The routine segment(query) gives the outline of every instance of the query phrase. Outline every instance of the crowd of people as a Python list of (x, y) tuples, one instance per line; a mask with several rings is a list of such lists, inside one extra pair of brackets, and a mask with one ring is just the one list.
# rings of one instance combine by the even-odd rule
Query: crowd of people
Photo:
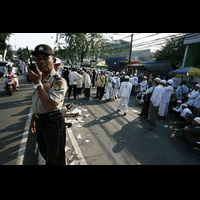
[(76, 97), (80, 95), (81, 95), (82, 89), (83, 91), (85, 96), (88, 100), (92, 100), (91, 96), (90, 95), (91, 90), (90, 92), (91, 87), (96, 87), (97, 89), (95, 100), (102, 100), (105, 92), (106, 101), (113, 100), (120, 98), (120, 102), (117, 111), (120, 111), (121, 106), (123, 101), (125, 104), (125, 110), (124, 115), (126, 115), (128, 111), (128, 103), (129, 99), (132, 89), (132, 85), (130, 82), (130, 76), (129, 76), (123, 72), (112, 72), (105, 70), (95, 70), (97, 69), (87, 70), (88, 69), (84, 68), (81, 70), (77, 70), (77, 69), (73, 67), (71, 68), (67, 68), (63, 72), (63, 76), (66, 80), (68, 84), (68, 98), (70, 98), (72, 90), (73, 90), (74, 99), (78, 98)]
[(192, 88), (189, 89), (186, 85), (187, 81), (183, 81), (178, 88), (173, 79), (163, 80), (157, 77), (153, 80), (147, 80), (145, 75), (142, 82), (138, 84), (138, 78), (136, 74), (132, 75), (122, 72), (112, 72), (104, 70), (95, 70), (97, 69), (88, 70), (84, 68), (78, 71), (74, 68), (69, 68), (63, 72), (63, 76), (66, 80), (69, 86), (68, 93), (68, 98), (70, 98), (72, 89), (74, 93), (74, 99), (76, 99), (78, 94), (80, 96), (83, 89), (85, 96), (88, 100), (93, 100), (90, 96), (90, 87), (97, 87), (96, 98), (98, 100), (102, 100), (104, 93), (107, 101), (116, 99), (117, 98), (121, 98), (116, 112), (121, 112), (122, 102), (125, 105), (124, 116), (128, 113), (128, 104), (130, 96), (135, 93), (139, 93), (136, 98), (142, 100), (143, 105), (142, 110), (139, 114), (141, 117), (146, 118), (146, 122), (153, 126), (156, 126), (156, 119), (165, 120), (170, 112), (176, 117), (176, 121), (169, 124), (172, 125), (178, 124), (177, 125), (182, 127), (184, 129), (176, 129), (171, 126), (172, 132), (171, 138), (182, 132), (182, 136), (188, 140), (186, 141), (192, 141), (194, 147), (194, 137), (199, 143), (195, 142), (199, 147), (200, 151), (200, 136), (197, 135), (200, 130), (200, 85), (198, 82), (194, 82)]
[[(139, 114), (141, 117), (146, 118), (146, 122), (153, 126), (156, 126), (156, 119), (165, 120), (169, 113), (173, 113), (176, 118), (176, 121), (170, 123), (172, 131), (171, 137), (179, 136), (182, 138), (189, 138), (193, 141), (195, 137), (199, 143), (194, 143), (199, 145), (199, 151), (200, 149), (200, 137), (198, 133), (200, 129), (200, 84), (195, 81), (190, 89), (186, 86), (187, 82), (183, 81), (178, 88), (173, 79), (163, 80), (157, 77), (154, 80), (150, 79), (147, 82), (147, 78), (145, 75), (142, 82), (138, 83), (138, 79), (137, 74), (131, 75), (124, 72), (112, 72), (102, 69), (92, 69), (88, 70), (87, 68), (78, 69), (74, 67), (65, 68), (64, 70), (60, 69), (61, 60), (57, 58), (54, 67), (55, 71), (65, 79), (67, 84), (67, 96), (69, 100), (73, 91), (74, 100), (83, 92), (85, 96), (88, 100), (92, 100), (90, 93), (91, 87), (97, 87), (95, 99), (101, 101), (105, 94), (106, 101), (114, 100), (120, 98), (118, 107), (116, 108), (117, 112), (121, 112), (122, 102), (125, 105), (124, 116), (128, 113), (128, 103), (131, 95), (138, 93), (136, 96), (136, 100), (142, 104), (142, 110)], [(70, 116), (76, 116), (76, 113), (71, 113)], [(9, 64), (8, 68), (11, 72), (11, 67)], [(178, 129), (173, 127), (173, 125), (177, 125)], [(67, 104), (65, 105), (69, 106), (72, 104)], [(194, 137), (190, 138), (192, 134)], [(189, 131), (191, 134), (188, 136)]]
[[(52, 49), (49, 45), (41, 44), (36, 46), (34, 51), (31, 54), (35, 57), (35, 61), (37, 65), (36, 72), (32, 71), (30, 65), (28, 69), (28, 77), (33, 84), (32, 105), (32, 116), (30, 124), (30, 132), (36, 135), (36, 140), (42, 157), (46, 160), (46, 164), (51, 165), (66, 165), (65, 151), (66, 135), (66, 129), (65, 116), (61, 111), (64, 106), (68, 110), (74, 105), (64, 103), (66, 93), (69, 100), (73, 91), (73, 98), (76, 99), (83, 92), (88, 101), (92, 100), (91, 95), (91, 87), (97, 87), (95, 100), (101, 101), (105, 95), (106, 102), (120, 98), (119, 104), (115, 107), (117, 112), (121, 112), (122, 102), (125, 106), (124, 117), (127, 113), (130, 96), (137, 92), (136, 98), (143, 101), (142, 111), (138, 114), (142, 117), (146, 118), (146, 122), (155, 127), (157, 118), (165, 120), (169, 112), (178, 118), (174, 121), (170, 122), (172, 132), (171, 137), (179, 137), (185, 140), (186, 144), (192, 149), (200, 151), (200, 83), (194, 82), (192, 88), (188, 88), (184, 80), (181, 85), (177, 87), (173, 79), (161, 80), (160, 78), (150, 79), (143, 75), (143, 81), (139, 84), (137, 74), (132, 75), (125, 72), (113, 72), (102, 69), (100, 70), (83, 68), (78, 70), (74, 67), (66, 68), (66, 70), (60, 70), (61, 61), (55, 57)], [(12, 74), (12, 66), (8, 66), (8, 75)], [(77, 116), (73, 112), (68, 115)]]
[[(162, 80), (159, 78), (155, 78), (154, 81), (150, 80), (147, 82), (147, 78), (145, 75), (141, 85), (140, 91), (142, 91), (142, 95), (143, 103), (142, 111), (139, 115), (147, 119), (147, 123), (156, 126), (156, 118), (163, 120), (167, 117), (168, 113), (174, 114), (176, 118), (176, 121), (170, 122), (172, 133), (171, 137), (179, 136), (186, 141), (186, 144), (191, 148), (200, 150), (200, 91), (199, 93), (200, 85), (198, 82), (194, 82), (190, 90), (186, 85), (187, 81), (183, 81), (181, 85), (177, 87), (173, 87), (175, 82), (171, 79), (167, 80)], [(178, 129), (172, 126), (177, 124)]]

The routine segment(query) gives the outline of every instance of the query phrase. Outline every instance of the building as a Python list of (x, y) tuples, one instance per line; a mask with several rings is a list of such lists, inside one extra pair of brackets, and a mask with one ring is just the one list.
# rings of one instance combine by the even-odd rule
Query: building
[(133, 60), (141, 61), (145, 62), (150, 61), (150, 49), (146, 49), (144, 50), (132, 51), (131, 58)]
[(182, 67), (200, 67), (200, 33), (186, 33), (184, 40), (184, 45), (186, 45), (185, 53), (184, 56), (182, 64), (181, 68)]

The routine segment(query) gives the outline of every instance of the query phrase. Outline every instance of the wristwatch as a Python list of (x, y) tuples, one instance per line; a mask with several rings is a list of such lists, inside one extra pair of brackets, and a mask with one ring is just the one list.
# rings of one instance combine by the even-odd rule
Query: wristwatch
[(33, 88), (34, 89), (36, 90), (39, 86), (43, 86), (41, 82), (39, 83), (34, 85)]

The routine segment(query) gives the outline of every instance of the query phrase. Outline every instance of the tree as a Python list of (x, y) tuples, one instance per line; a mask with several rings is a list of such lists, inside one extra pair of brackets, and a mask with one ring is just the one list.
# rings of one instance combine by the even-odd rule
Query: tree
[[(56, 36), (56, 42), (58, 45), (58, 51), (64, 55), (65, 54), (71, 60), (79, 60), (82, 64), (84, 56), (89, 56), (93, 57), (97, 55), (98, 55), (99, 51), (98, 50), (100, 46), (104, 41), (101, 33), (58, 33)], [(65, 52), (61, 51), (62, 48), (61, 47), (60, 39), (64, 39), (65, 43), (65, 45), (63, 48)]]
[(170, 39), (166, 40), (166, 45), (162, 47), (162, 49), (155, 52), (154, 57), (156, 61), (161, 61), (168, 60), (173, 64), (179, 66), (181, 66), (183, 60), (185, 49), (185, 45), (183, 44), (184, 38), (184, 36), (174, 37), (173, 35)]
[(0, 54), (2, 54), (3, 55), (5, 50), (8, 46), (6, 42), (6, 40), (10, 37), (12, 33), (0, 33)]
[[(20, 48), (18, 49), (16, 54), (17, 54), (19, 59), (24, 62), (28, 62), (29, 58), (27, 48)], [(31, 52), (29, 49), (29, 54)]]

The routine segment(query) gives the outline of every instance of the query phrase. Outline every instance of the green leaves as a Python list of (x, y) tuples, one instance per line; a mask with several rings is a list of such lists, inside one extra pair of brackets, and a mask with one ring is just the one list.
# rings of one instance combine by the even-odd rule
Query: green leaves
[(168, 60), (173, 64), (178, 65), (176, 66), (181, 66), (182, 63), (185, 50), (185, 45), (183, 45), (184, 38), (182, 37), (172, 37), (169, 39), (165, 41), (167, 42), (165, 46), (163, 46), (161, 50), (156, 51), (154, 57), (156, 60), (157, 61), (161, 61)]
[[(102, 35), (101, 33), (58, 33), (56, 36), (56, 43), (58, 46), (58, 51), (60, 55), (60, 52), (62, 56), (66, 54), (68, 58), (72, 60), (80, 60), (82, 64), (82, 62), (84, 57), (87, 56), (94, 56), (98, 54), (99, 52), (98, 50), (103, 40)], [(64, 43), (61, 43), (60, 40), (64, 41)], [(65, 59), (67, 59), (66, 56)]]

